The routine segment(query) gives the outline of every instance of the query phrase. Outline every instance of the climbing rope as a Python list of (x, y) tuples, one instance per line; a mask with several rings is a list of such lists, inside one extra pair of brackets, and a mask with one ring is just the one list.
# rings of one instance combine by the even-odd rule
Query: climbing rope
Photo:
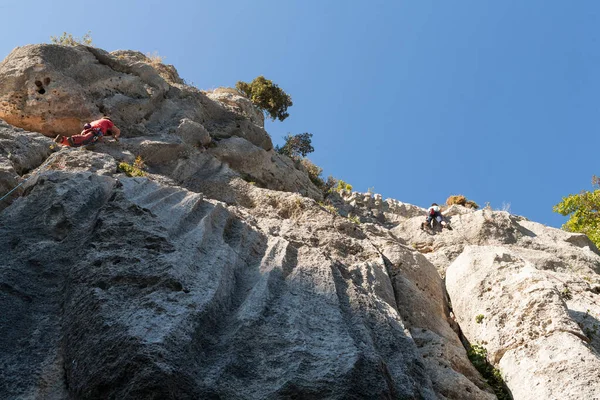
[(26, 182), (37, 173), (41, 171), (50, 161), (51, 161), (49, 156), (48, 159), (42, 164), (37, 168), (37, 170), (32, 173), (29, 177), (25, 179), (2, 197), (0, 198), (0, 202), (6, 198)]

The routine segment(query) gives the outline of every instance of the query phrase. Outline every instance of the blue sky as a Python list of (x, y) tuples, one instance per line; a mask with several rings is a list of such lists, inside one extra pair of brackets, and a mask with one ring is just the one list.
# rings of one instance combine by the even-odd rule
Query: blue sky
[(383, 196), (422, 206), (442, 202), (451, 194), (463, 194), (483, 206), (488, 201), (494, 209), (510, 202), (511, 212), (557, 227), (566, 220), (551, 209), (565, 195), (591, 188), (591, 175), (598, 174), (600, 67), (600, 2), (592, 0), (572, 2), (547, 0), (368, 1), (316, 0), (290, 1), (263, 0), (209, 1), (53, 1), (1, 0), (0, 13), (4, 16), (0, 31), (0, 59), (17, 46), (50, 41), (49, 37), (66, 31), (80, 37), (90, 29), (96, 46), (109, 50), (130, 49), (159, 54), (176, 67), (183, 78), (203, 89), (234, 85), (237, 80), (248, 81), (261, 74), (274, 81), (294, 98), (287, 121), (267, 123), (267, 129), (277, 144), (286, 133), (312, 132), (315, 152), (308, 156), (328, 174), (345, 180), (362, 192), (372, 187)]

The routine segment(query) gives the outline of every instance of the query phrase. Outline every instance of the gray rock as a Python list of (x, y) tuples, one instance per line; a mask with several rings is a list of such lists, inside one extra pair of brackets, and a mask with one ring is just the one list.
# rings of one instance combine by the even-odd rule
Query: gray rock
[[(383, 277), (387, 273), (378, 252), (364, 239), (348, 238), (345, 225), (330, 224), (325, 218), (331, 218), (313, 202), (294, 195), (274, 192), (280, 205), (274, 207), (266, 203), (254, 209), (231, 208), (178, 187), (166, 187), (143, 178), (113, 178), (88, 172), (44, 171), (21, 199), (0, 214), (0, 250), (14, 255), (0, 268), (0, 308), (10, 311), (1, 313), (2, 363), (11, 367), (2, 371), (1, 397), (38, 396), (97, 398), (143, 398), (151, 396), (174, 398), (262, 398), (299, 396), (335, 398), (436, 398), (420, 355), (391, 301), (390, 281), (382, 299), (378, 289), (367, 283), (373, 270)], [(318, 244), (304, 239), (313, 218), (323, 221), (320, 242), (346, 243), (344, 253), (332, 259)], [(28, 241), (23, 240), (24, 223), (28, 226)], [(277, 227), (278, 235), (267, 233)]]
[(310, 180), (306, 172), (296, 169), (293, 162), (289, 158), (272, 151), (267, 151), (239, 137), (220, 140), (217, 146), (208, 150), (209, 154), (213, 155), (218, 159), (226, 164), (235, 171), (240, 171), (242, 176), (248, 181), (255, 182), (261, 186), (277, 190), (293, 192), (297, 191), (303, 195), (318, 200), (322, 199), (322, 193)]
[(43, 133), (52, 137), (57, 134), (72, 135), (80, 132), (85, 123), (108, 114), (122, 130), (123, 137), (127, 137), (161, 133), (168, 129), (176, 130), (182, 119), (187, 118), (202, 125), (215, 137), (225, 138), (239, 136), (266, 150), (272, 149), (271, 139), (263, 129), (240, 114), (211, 99), (197, 89), (183, 84), (174, 68), (155, 62), (137, 52), (119, 51), (111, 54), (99, 49), (83, 46), (29, 45), (17, 48), (0, 64), (0, 79), (4, 83), (0, 89), (0, 117), (15, 126)]
[[(0, 65), (0, 115), (13, 124), (47, 134), (78, 131), (82, 123), (107, 111), (124, 130), (120, 143), (108, 139), (87, 148), (57, 148), (51, 140), (0, 121), (0, 188), (6, 190), (24, 183), (0, 208), (0, 297), (0, 398), (100, 399), (179, 398), (329, 398), (494, 399), (494, 394), (468, 360), (463, 341), (485, 345), (491, 363), (500, 371), (515, 399), (599, 397), (600, 307), (600, 251), (583, 235), (564, 232), (503, 212), (453, 206), (444, 211), (455, 230), (421, 231), (424, 209), (371, 193), (334, 192), (321, 204), (322, 195), (301, 166), (275, 152), (250, 101), (223, 89), (208, 95), (184, 84), (175, 70), (134, 51), (107, 52), (94, 48), (41, 45), (18, 48)], [(140, 156), (146, 165), (146, 178), (128, 178), (116, 169), (119, 162), (133, 163)]]
[[(574, 315), (580, 314), (579, 319), (589, 319), (590, 326), (597, 324), (600, 308), (594, 297), (585, 292), (582, 280), (576, 279), (580, 284), (575, 286), (573, 275), (552, 271), (549, 264), (543, 269), (539, 269), (527, 259), (505, 247), (479, 246), (468, 246), (460, 256), (452, 263), (447, 272), (446, 283), (455, 313), (462, 330), (469, 341), (483, 345), (488, 351), (490, 362), (499, 368), (515, 399), (563, 398), (576, 399), (600, 397), (600, 385), (596, 379), (600, 371), (600, 360), (597, 341), (592, 345)], [(570, 303), (574, 297), (578, 306), (572, 308)]]
[(211, 143), (211, 139), (210, 135), (202, 125), (198, 123), (188, 119), (183, 119), (177, 129), (175, 133), (183, 140), (183, 142), (192, 146), (202, 146), (206, 147)]
[(216, 101), (224, 107), (234, 112), (243, 116), (261, 128), (264, 128), (264, 113), (257, 109), (248, 98), (241, 95), (236, 89), (230, 88), (219, 88), (206, 92), (206, 95), (211, 99)]

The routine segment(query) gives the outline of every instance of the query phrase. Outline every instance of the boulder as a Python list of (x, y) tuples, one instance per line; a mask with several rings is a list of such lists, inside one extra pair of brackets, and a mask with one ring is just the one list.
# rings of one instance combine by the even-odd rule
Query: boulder
[(181, 138), (183, 142), (191, 146), (200, 146), (207, 147), (211, 142), (211, 137), (207, 130), (205, 129), (203, 125), (191, 120), (187, 119), (183, 119), (177, 128), (175, 134)]
[(260, 128), (264, 128), (264, 113), (255, 107), (247, 97), (243, 96), (235, 89), (221, 87), (205, 93), (211, 99), (216, 101), (227, 109), (245, 117)]

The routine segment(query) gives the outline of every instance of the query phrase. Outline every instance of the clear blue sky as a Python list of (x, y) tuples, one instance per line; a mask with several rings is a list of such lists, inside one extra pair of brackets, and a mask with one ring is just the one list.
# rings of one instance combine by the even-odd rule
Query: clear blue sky
[(287, 133), (313, 132), (314, 153), (309, 157), (328, 174), (350, 181), (356, 190), (366, 191), (370, 186), (383, 195), (421, 206), (444, 201), (450, 194), (463, 194), (482, 205), (489, 201), (494, 209), (510, 202), (512, 212), (549, 225), (560, 226), (565, 218), (552, 213), (552, 205), (568, 194), (591, 188), (591, 175), (599, 174), (600, 38), (600, 2), (596, 0), (560, 1), (547, 0), (365, 1), (330, 0), (144, 1), (51, 1), (3, 0), (0, 4), (0, 59), (17, 46), (50, 41), (48, 37), (66, 31), (80, 37), (90, 29), (96, 46), (109, 50), (132, 49), (164, 55), (166, 63), (174, 64), (183, 78), (201, 88), (233, 86), (238, 79), (248, 81), (262, 73), (292, 95), (294, 104), (286, 121), (266, 124), (276, 144)]

